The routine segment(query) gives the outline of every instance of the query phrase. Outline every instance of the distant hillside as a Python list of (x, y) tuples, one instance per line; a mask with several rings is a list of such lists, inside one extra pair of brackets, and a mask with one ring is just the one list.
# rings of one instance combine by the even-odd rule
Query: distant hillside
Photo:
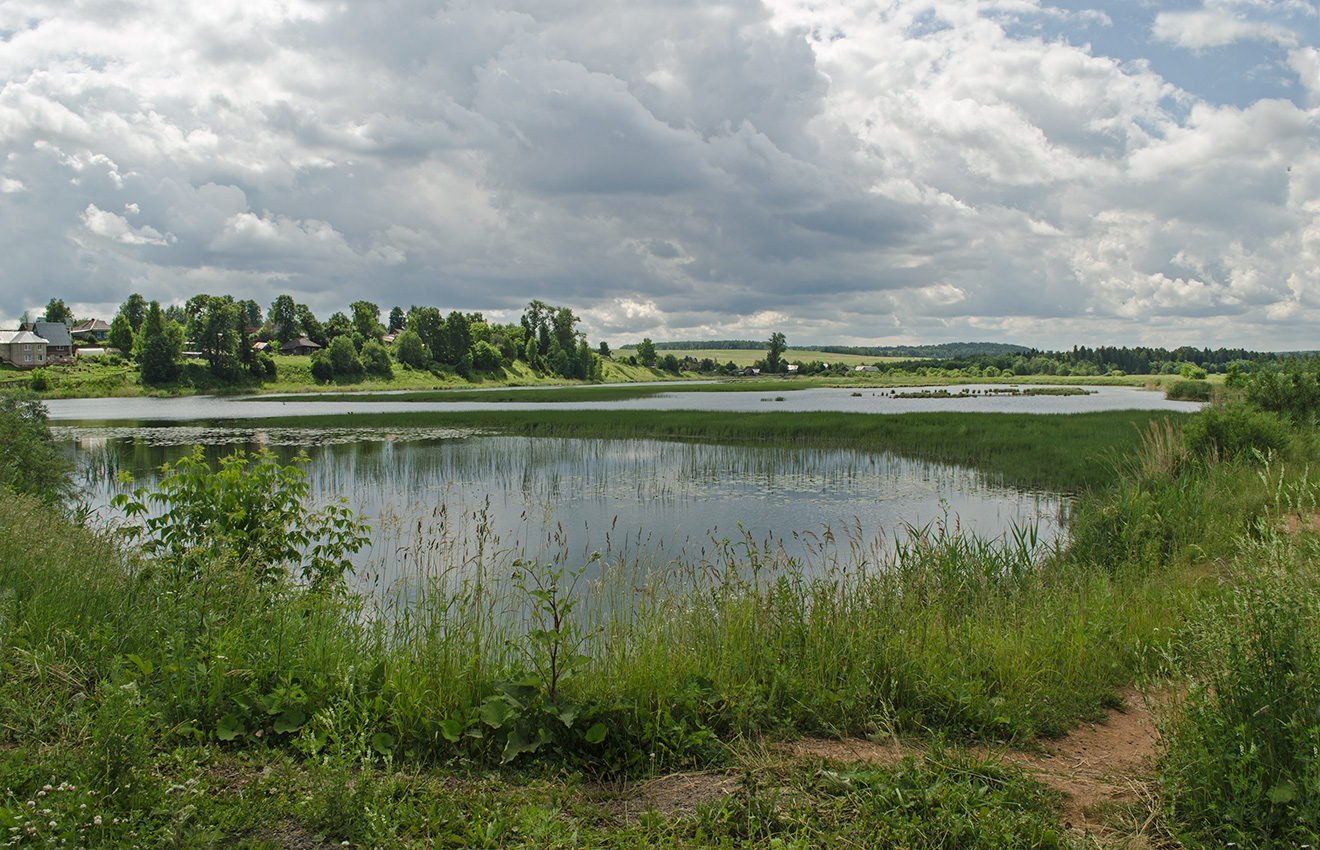
[[(1027, 347), (1004, 343), (956, 342), (930, 345), (891, 346), (788, 345), (789, 350), (803, 350), (871, 357), (898, 357), (916, 359), (985, 356), (997, 356), (1007, 354), (1022, 354), (1031, 351)], [(672, 341), (654, 343), (657, 350), (679, 351), (686, 350), (764, 350), (768, 346), (765, 340), (707, 340), (703, 341)], [(622, 349), (636, 349), (636, 344), (623, 345)]]
[(904, 346), (837, 346), (829, 345), (807, 346), (789, 346), (790, 349), (808, 350), (874, 357), (900, 357), (916, 359), (936, 358), (940, 359), (981, 356), (998, 356), (1008, 354), (1023, 354), (1032, 350), (1024, 346), (1004, 343), (974, 342), (953, 342), (939, 344)]

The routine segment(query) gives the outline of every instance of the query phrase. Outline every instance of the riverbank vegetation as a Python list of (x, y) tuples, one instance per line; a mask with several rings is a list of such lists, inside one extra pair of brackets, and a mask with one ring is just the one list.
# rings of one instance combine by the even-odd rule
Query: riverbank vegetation
[[(285, 548), (273, 573), (239, 511), (215, 515), (182, 550), (134, 545), (122, 529), (85, 526), (14, 487), (0, 495), (0, 836), (15, 846), (303, 846), (334, 841), (357, 846), (811, 847), (845, 843), (863, 846), (1052, 847), (1077, 843), (1057, 821), (1052, 796), (1019, 770), (956, 751), (960, 745), (1035, 746), (1116, 704), (1118, 688), (1140, 685), (1171, 694), (1150, 819), (1161, 840), (1191, 846), (1298, 846), (1315, 842), (1320, 804), (1320, 629), (1315, 618), (1318, 484), (1310, 470), (1320, 458), (1306, 387), (1254, 393), (1204, 419), (1150, 421), (1132, 446), (1114, 451), (1109, 481), (1080, 500), (1067, 546), (1043, 546), (1025, 529), (999, 540), (978, 540), (951, 521), (902, 529), (895, 551), (876, 549), (862, 530), (829, 529), (796, 561), (736, 536), (664, 563), (640, 561), (624, 541), (599, 554), (564, 551), (540, 564), (478, 545), (459, 563), (445, 539), (483, 540), (482, 518), (418, 531), (408, 583), (370, 596), (298, 579), (301, 564)], [(889, 766), (797, 763), (774, 756), (770, 742), (801, 735), (923, 738), (937, 742), (929, 757)], [(616, 804), (628, 784), (699, 770), (727, 772), (732, 791), (684, 811), (632, 812)], [(299, 524), (302, 506), (287, 502), (267, 526), (273, 536)], [(235, 473), (237, 493), (263, 479)]]
[[(323, 322), (289, 295), (278, 295), (266, 315), (255, 301), (202, 293), (181, 304), (161, 305), (131, 294), (115, 316), (106, 339), (97, 341), (95, 364), (80, 356), (72, 362), (0, 377), (0, 386), (24, 385), (51, 398), (154, 394), (464, 389), (471, 387), (731, 378), (755, 371), (764, 379), (775, 377), (812, 378), (829, 384), (880, 387), (959, 382), (1091, 381), (1145, 384), (1166, 389), (1180, 399), (1207, 400), (1214, 387), (1292, 358), (1236, 349), (1075, 347), (1070, 351), (1040, 351), (1019, 346), (973, 343), (881, 348), (822, 345), (813, 349), (790, 347), (782, 332), (774, 332), (766, 342), (670, 343), (657, 346), (648, 339), (613, 352), (605, 341), (591, 346), (572, 309), (531, 301), (515, 323), (489, 322), (481, 312), (442, 311), (434, 306), (393, 307), (384, 323), (379, 305), (359, 300)], [(46, 313), (70, 323), (73, 318), (60, 299), (52, 298)]]
[[(826, 412), (780, 412), (746, 413), (721, 411), (621, 410), (531, 410), (513, 410), (326, 415), (315, 418), (320, 426), (389, 429), (440, 427), (519, 435), (618, 439), (668, 439), (727, 444), (814, 448), (843, 448), (892, 453), (916, 459), (973, 466), (988, 476), (1009, 486), (1042, 487), (1071, 492), (1102, 487), (1112, 478), (1114, 463), (1139, 445), (1142, 432), (1162, 421), (1183, 422), (1190, 414), (1149, 411), (1114, 411), (1072, 415), (925, 413), (881, 415)], [(261, 420), (266, 427), (299, 427), (302, 419), (276, 417)]]

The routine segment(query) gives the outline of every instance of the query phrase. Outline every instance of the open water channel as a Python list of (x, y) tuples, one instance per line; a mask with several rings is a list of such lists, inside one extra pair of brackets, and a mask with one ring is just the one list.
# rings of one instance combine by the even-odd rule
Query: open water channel
[[(357, 580), (362, 589), (391, 587), (478, 561), (563, 558), (571, 566), (598, 550), (610, 559), (660, 563), (706, 559), (727, 540), (791, 558), (813, 571), (841, 550), (881, 551), (912, 529), (947, 523), (991, 539), (1030, 527), (1043, 542), (1060, 535), (1068, 500), (1061, 494), (1001, 487), (970, 469), (854, 450), (736, 447), (644, 440), (623, 441), (479, 435), (450, 429), (362, 429), (317, 427), (317, 414), (428, 409), (455, 410), (457, 403), (248, 401), (194, 397), (179, 399), (113, 399), (48, 401), (54, 432), (72, 448), (85, 498), (104, 512), (114, 494), (129, 488), (116, 477), (127, 471), (138, 486), (155, 483), (161, 466), (202, 445), (212, 460), (236, 450), (269, 449), (286, 462), (305, 451), (305, 470), (314, 496), (321, 501), (343, 498), (373, 525), (371, 549), (361, 555)], [(1155, 393), (1102, 387), (1100, 393), (1072, 396), (909, 399), (851, 394), (847, 389), (786, 392), (781, 403), (754, 393), (676, 393), (634, 401), (553, 406), (637, 409), (640, 403), (670, 409), (873, 409), (875, 413), (912, 409), (1049, 412), (1131, 408), (1188, 409)], [(305, 427), (262, 427), (265, 416), (307, 416)]]

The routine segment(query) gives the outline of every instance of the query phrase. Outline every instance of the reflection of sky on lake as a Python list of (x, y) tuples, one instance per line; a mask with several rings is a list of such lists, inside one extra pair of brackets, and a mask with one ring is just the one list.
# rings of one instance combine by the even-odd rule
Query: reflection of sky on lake
[(992, 486), (973, 470), (851, 450), (732, 447), (644, 440), (620, 441), (466, 435), (453, 431), (399, 431), (389, 434), (346, 429), (301, 430), (165, 427), (161, 428), (55, 428), (74, 448), (87, 497), (100, 508), (123, 486), (114, 480), (118, 470), (130, 471), (139, 485), (154, 480), (162, 463), (176, 460), (201, 443), (212, 460), (236, 449), (269, 448), (286, 463), (302, 450), (309, 454), (305, 469), (313, 494), (321, 500), (342, 496), (373, 523), (373, 547), (364, 564), (387, 583), (414, 569), (426, 550), (457, 563), (475, 557), (477, 549), (546, 559), (553, 550), (582, 554), (625, 547), (664, 559), (666, 553), (699, 551), (724, 538), (739, 540), (745, 530), (757, 544), (768, 541), (791, 556), (804, 556), (798, 534), (851, 529), (857, 537), (893, 539), (905, 524), (920, 525), (948, 520), (985, 537), (998, 537), (1015, 525), (1038, 524), (1045, 540), (1058, 534), (1062, 498)]
[[(818, 388), (794, 390), (791, 383), (766, 383), (749, 392), (684, 392), (679, 384), (674, 391), (639, 399), (596, 402), (418, 402), (392, 399), (389, 393), (369, 394), (376, 400), (358, 400), (308, 401), (295, 396), (231, 398), (207, 396), (159, 398), (52, 399), (46, 402), (52, 421), (99, 420), (170, 421), (174, 422), (254, 419), (291, 416), (304, 417), (346, 413), (457, 412), (476, 410), (694, 410), (742, 412), (855, 412), (880, 414), (936, 411), (1009, 413), (1079, 413), (1126, 409), (1195, 411), (1200, 404), (1166, 399), (1163, 393), (1128, 387), (1101, 386), (1087, 387), (1087, 394), (1066, 396), (993, 394), (993, 385), (959, 385), (944, 387), (864, 388)], [(896, 398), (897, 393), (917, 393), (924, 389), (948, 391), (954, 398)]]

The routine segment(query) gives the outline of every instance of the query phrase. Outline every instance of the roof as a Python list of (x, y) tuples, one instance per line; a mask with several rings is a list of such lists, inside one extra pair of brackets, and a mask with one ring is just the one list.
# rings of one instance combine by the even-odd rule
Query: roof
[(46, 344), (48, 341), (28, 331), (18, 330), (5, 330), (0, 332), (0, 344)]
[(298, 338), (289, 340), (280, 347), (280, 350), (293, 350), (299, 348), (307, 348), (318, 349), (322, 347), (305, 337)]
[(67, 326), (59, 322), (35, 322), (33, 326), (33, 332), (38, 336), (44, 339), (49, 345), (71, 347), (72, 341)]
[(75, 325), (73, 329), (74, 332), (84, 332), (98, 330), (109, 330), (111, 325), (100, 319), (93, 319), (85, 320)]

